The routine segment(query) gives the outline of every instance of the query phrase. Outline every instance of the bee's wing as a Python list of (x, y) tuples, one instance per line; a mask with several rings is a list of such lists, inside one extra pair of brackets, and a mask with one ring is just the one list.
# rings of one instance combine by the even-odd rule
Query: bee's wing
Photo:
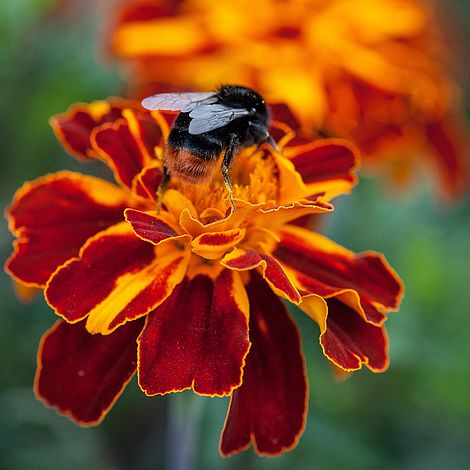
[(166, 110), (175, 111), (190, 112), (198, 106), (204, 103), (215, 103), (217, 100), (217, 96), (215, 92), (196, 92), (192, 93), (164, 93), (153, 95), (142, 100), (141, 105), (148, 110)]
[(202, 104), (194, 108), (189, 114), (192, 119), (188, 129), (190, 134), (196, 135), (211, 131), (223, 127), (235, 119), (251, 114), (247, 109), (229, 107), (218, 103), (216, 104)]

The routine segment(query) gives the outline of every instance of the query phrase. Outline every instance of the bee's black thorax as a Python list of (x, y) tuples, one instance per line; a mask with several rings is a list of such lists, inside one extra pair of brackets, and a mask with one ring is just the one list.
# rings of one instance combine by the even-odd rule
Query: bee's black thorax
[(188, 113), (180, 113), (174, 123), (168, 139), (168, 145), (177, 149), (183, 149), (205, 160), (217, 160), (222, 152), (232, 145), (237, 150), (261, 143), (266, 140), (269, 117), (268, 109), (264, 100), (261, 95), (249, 88), (239, 86), (225, 85), (220, 87), (217, 93), (218, 102), (234, 109), (245, 109), (251, 113), (236, 119), (223, 127), (198, 135), (190, 134), (188, 130), (191, 119)]

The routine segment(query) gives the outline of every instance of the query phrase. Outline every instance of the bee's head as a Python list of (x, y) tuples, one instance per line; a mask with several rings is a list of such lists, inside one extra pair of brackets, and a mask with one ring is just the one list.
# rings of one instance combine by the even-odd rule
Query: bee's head
[(245, 117), (246, 129), (244, 135), (244, 144), (249, 145), (258, 144), (262, 142), (266, 142), (278, 151), (276, 144), (269, 133), (269, 124), (270, 118), (268, 108), (264, 99), (261, 95), (252, 89), (247, 87), (231, 85), (223, 85), (218, 91), (218, 97), (221, 103), (227, 106), (237, 109), (242, 108), (247, 110), (251, 113)]
[(246, 109), (251, 112), (253, 120), (267, 125), (269, 118), (269, 112), (264, 98), (258, 93), (251, 88), (234, 85), (222, 85), (218, 91), (218, 96), (220, 101), (227, 106)]

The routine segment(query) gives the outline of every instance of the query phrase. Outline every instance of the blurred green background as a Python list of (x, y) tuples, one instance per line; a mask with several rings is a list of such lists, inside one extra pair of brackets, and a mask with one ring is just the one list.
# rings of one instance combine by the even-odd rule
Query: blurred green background
[[(387, 193), (379, 181), (363, 178), (353, 194), (336, 201), (337, 211), (329, 217), (327, 232), (334, 240), (356, 251), (374, 249), (384, 253), (406, 283), (406, 296), (399, 313), (392, 314), (388, 324), (391, 346), (391, 367), (385, 375), (361, 371), (343, 383), (334, 380), (319, 347), (317, 326), (299, 312), (292, 312), (301, 329), (310, 382), (310, 408), (307, 428), (297, 448), (279, 459), (258, 458), (250, 451), (230, 459), (222, 459), (216, 450), (228, 400), (195, 397), (189, 395), (146, 398), (133, 381), (100, 427), (82, 430), (37, 402), (32, 391), (36, 350), (41, 335), (56, 320), (41, 298), (26, 306), (15, 297), (9, 277), (0, 273), (0, 469), (104, 469), (168, 469), (169, 454), (178, 454), (183, 440), (196, 443), (195, 468), (208, 469), (314, 469), (470, 469), (470, 199), (449, 206), (437, 201), (435, 189), (428, 181), (411, 193), (400, 195)], [(101, 174), (102, 168), (83, 165), (66, 156), (55, 140), (47, 121), (52, 114), (64, 111), (72, 103), (122, 94), (124, 87), (111, 60), (103, 65), (97, 45), (103, 21), (92, 7), (96, 2), (83, 2), (81, 10), (51, 9), (53, 2), (42, 0), (0, 0), (0, 83), (1, 207), (5, 207), (23, 181), (64, 168)], [(442, 1), (457, 48), (460, 80), (469, 85), (470, 0)], [(12, 239), (3, 220), (0, 225), (2, 263), (10, 255)], [(198, 421), (197, 429), (177, 429), (168, 422)]]

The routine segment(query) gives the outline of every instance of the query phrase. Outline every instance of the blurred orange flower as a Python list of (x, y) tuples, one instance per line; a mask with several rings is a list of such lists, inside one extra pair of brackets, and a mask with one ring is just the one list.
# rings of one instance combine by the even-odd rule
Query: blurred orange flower
[(305, 426), (308, 390), (299, 333), (281, 298), (301, 307), (319, 326), (321, 346), (326, 357), (344, 372), (366, 367), (377, 373), (388, 368), (388, 342), (384, 324), (390, 311), (397, 310), (403, 293), (401, 281), (382, 255), (372, 252), (356, 254), (315, 233), (290, 223), (302, 216), (332, 212), (332, 198), (350, 191), (356, 180), (354, 175), (358, 156), (356, 147), (344, 139), (303, 140), (282, 123), (274, 123), (270, 133), (276, 138), (280, 153), (265, 145), (242, 150), (230, 172), (237, 211), (232, 210), (221, 176), (204, 185), (192, 185), (172, 178), (169, 189), (164, 193), (161, 211), (157, 210), (156, 192), (161, 180), (163, 150), (174, 114), (143, 111), (137, 103), (112, 100), (76, 105), (50, 121), (57, 136), (67, 151), (82, 161), (100, 160), (112, 170), (117, 184), (71, 171), (55, 172), (28, 183), (18, 190), (7, 212), (10, 229), (17, 239), (6, 269), (18, 284), (45, 290), (45, 298), (60, 319), (44, 336), (39, 347), (35, 391), (40, 399), (81, 425), (94, 425), (102, 421), (135, 372), (142, 392), (151, 396), (191, 389), (201, 395), (232, 397), (220, 443), (221, 454), (231, 455), (253, 445), (257, 453), (273, 456), (295, 447)]
[(119, 56), (132, 62), (134, 68), (129, 75), (135, 95), (150, 94), (147, 85), (154, 85), (153, 90), (180, 89), (210, 90), (224, 81), (255, 87), (272, 102), (284, 102), (295, 112), (305, 130), (351, 138), (363, 148), (369, 167), (386, 169), (397, 183), (407, 183), (417, 166), (432, 167), (439, 172), (442, 190), (448, 195), (457, 195), (464, 189), (466, 174), (467, 142), (462, 119), (459, 115), (457, 86), (447, 71), (449, 56), (444, 48), (432, 14), (419, 0), (265, 0), (251, 1), (245, 0), (137, 0), (124, 2), (112, 33), (112, 49)]

